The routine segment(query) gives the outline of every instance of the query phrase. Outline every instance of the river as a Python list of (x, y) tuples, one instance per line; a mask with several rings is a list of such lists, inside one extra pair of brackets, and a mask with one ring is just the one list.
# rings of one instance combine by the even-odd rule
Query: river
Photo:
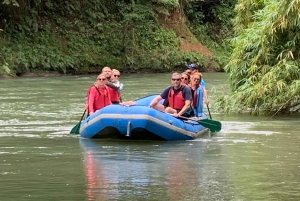
[[(259, 117), (246, 114), (225, 114), (214, 110), (214, 98), (228, 90), (225, 73), (204, 73), (211, 104), (212, 119), (222, 121), (223, 129), (212, 138), (178, 142), (142, 141), (138, 142), (82, 139), (68, 133), (79, 120), (84, 110), (83, 106), (85, 93), (90, 85), (94, 82), (96, 75), (5, 79), (0, 80), (0, 195), (0, 201), (34, 201), (61, 200), (65, 201), (146, 200), (212, 200), (300, 200), (300, 144), (299, 117), (291, 116), (271, 117)], [(125, 86), (122, 95), (124, 100), (130, 100), (150, 94), (159, 93), (170, 84), (170, 74), (133, 74), (120, 76)]]

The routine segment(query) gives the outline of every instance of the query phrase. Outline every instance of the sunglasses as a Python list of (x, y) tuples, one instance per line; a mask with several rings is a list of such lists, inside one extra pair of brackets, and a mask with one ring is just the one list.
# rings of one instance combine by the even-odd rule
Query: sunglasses
[(182, 80), (188, 80), (188, 78), (181, 77)]
[(196, 82), (200, 81), (200, 79), (196, 78), (194, 78), (195, 83)]
[(114, 77), (120, 77), (120, 75), (114, 75)]
[(180, 81), (180, 79), (173, 79), (172, 77), (172, 81)]
[(105, 81), (107, 79), (96, 79), (100, 81)]

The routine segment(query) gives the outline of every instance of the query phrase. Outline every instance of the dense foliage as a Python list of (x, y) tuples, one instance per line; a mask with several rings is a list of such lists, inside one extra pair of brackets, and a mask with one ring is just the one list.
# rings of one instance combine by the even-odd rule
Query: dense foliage
[(220, 101), (221, 105), (227, 110), (236, 109), (249, 110), (255, 114), (265, 112), (272, 114), (291, 112), (296, 112), (300, 107), (300, 48), (299, 44), (300, 30), (300, 17), (299, 12), (300, 4), (300, 0), (239, 0), (236, 7), (237, 15), (235, 22), (235, 29), (237, 33), (237, 37), (233, 41), (234, 49), (229, 63), (226, 67), (231, 82), (232, 95)]
[(230, 40), (233, 36), (233, 31), (232, 20), (235, 16), (234, 8), (237, 1), (235, 0), (213, 0), (215, 1), (207, 0), (188, 0), (189, 4), (185, 5), (185, 13), (188, 19), (188, 25), (192, 33), (196, 36), (198, 40), (210, 49), (214, 53), (213, 58), (215, 67), (223, 70), (224, 66), (228, 63), (230, 55), (232, 51), (230, 44)]
[[(188, 62), (195, 62), (205, 67), (209, 64), (221, 68), (223, 64), (215, 58), (221, 58), (218, 53), (210, 57), (204, 56), (198, 52), (185, 52), (180, 50), (181, 35), (170, 27), (169, 29), (163, 24), (170, 18), (169, 24), (178, 24), (181, 33), (187, 23), (189, 27), (196, 27), (193, 32), (200, 42), (204, 38), (204, 45), (212, 46), (212, 50), (222, 49), (222, 45), (218, 45), (223, 37), (220, 30), (228, 30), (231, 14), (228, 10), (233, 6), (230, 0), (219, 0), (215, 1), (203, 0), (110, 0), (83, 0), (79, 1), (69, 0), (64, 1), (50, 0), (2, 0), (0, 7), (0, 74), (8, 74), (12, 75), (35, 71), (57, 71), (63, 73), (73, 73), (98, 72), (101, 67), (108, 65), (126, 72), (147, 71), (169, 71), (175, 67), (184, 65)], [(222, 25), (213, 32), (208, 23)], [(188, 23), (186, 19), (197, 19)], [(228, 9), (222, 14), (224, 7)], [(184, 19), (183, 22), (177, 19)], [(228, 18), (220, 19), (224, 16)]]

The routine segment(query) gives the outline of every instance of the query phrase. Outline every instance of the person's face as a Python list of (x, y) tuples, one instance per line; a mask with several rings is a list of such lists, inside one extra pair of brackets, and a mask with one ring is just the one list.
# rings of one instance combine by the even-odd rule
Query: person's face
[(198, 85), (200, 82), (201, 78), (197, 75), (193, 77), (192, 82), (196, 85)]
[(109, 68), (104, 68), (102, 72), (105, 76), (106, 78), (110, 78), (111, 76), (111, 69)]
[(173, 75), (171, 79), (171, 82), (174, 87), (179, 87), (181, 83), (181, 76), (177, 75)]
[(181, 79), (181, 83), (187, 85), (188, 83), (188, 76), (184, 74), (182, 74)]
[(112, 78), (116, 80), (118, 80), (120, 77), (120, 72), (114, 72)]
[(104, 76), (98, 76), (97, 79), (97, 84), (100, 86), (105, 85), (107, 81), (106, 77)]

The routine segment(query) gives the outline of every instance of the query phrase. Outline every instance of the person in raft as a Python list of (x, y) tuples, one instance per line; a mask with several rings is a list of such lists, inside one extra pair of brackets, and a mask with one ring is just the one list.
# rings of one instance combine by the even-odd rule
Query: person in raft
[[(102, 74), (106, 77), (107, 81), (105, 85), (114, 90), (110, 90), (109, 88), (109, 92), (111, 96), (112, 99), (112, 97), (114, 98), (115, 93), (119, 93), (122, 89), (123, 88), (123, 84), (119, 82), (113, 81), (112, 81), (111, 77), (115, 78), (120, 76), (120, 75), (119, 71), (114, 69), (114, 71), (112, 71), (110, 67), (106, 66), (102, 68), (101, 73)], [(85, 109), (88, 110), (88, 100), (91, 88), (96, 84), (98, 83), (96, 82), (91, 86), (90, 86), (87, 92), (85, 100)], [(114, 102), (112, 103), (117, 103), (118, 98), (117, 97), (115, 101), (115, 99), (111, 100)], [(112, 77), (112, 73), (114, 73), (113, 75)], [(114, 75), (115, 74), (117, 75)], [(89, 116), (89, 113), (88, 114)]]
[(192, 103), (193, 113), (195, 118), (200, 119), (202, 118), (203, 114), (203, 100), (206, 105), (210, 104), (207, 98), (207, 94), (205, 88), (200, 84), (201, 82), (202, 74), (200, 73), (194, 73), (191, 77), (191, 82), (189, 86), (191, 87), (193, 99)]
[[(163, 92), (154, 99), (152, 101), (149, 106), (152, 108), (168, 113), (169, 113), (176, 117), (181, 116), (188, 117), (190, 116), (186, 112), (190, 107), (192, 99), (191, 87), (184, 85), (181, 84), (181, 74), (177, 73), (173, 73), (171, 77), (171, 80), (172, 86), (167, 87)], [(162, 104), (158, 104), (160, 103), (158, 102), (164, 99), (168, 101), (168, 106), (166, 107)]]
[(184, 85), (189, 85), (190, 83), (190, 74), (186, 73), (188, 72), (184, 72), (182, 73), (181, 74), (181, 84)]
[(104, 74), (101, 74), (97, 76), (97, 78), (96, 83), (91, 87), (89, 91), (88, 102), (88, 114), (90, 115), (94, 113), (95, 111), (100, 109), (108, 105), (112, 104), (111, 101), (110, 95), (108, 89), (109, 88), (105, 85), (107, 81), (107, 80)]
[[(187, 70), (184, 72), (186, 72), (192, 76), (194, 74), (199, 72), (198, 69), (198, 65), (197, 65), (193, 63), (188, 65), (187, 66)], [(201, 85), (201, 86), (205, 88), (205, 82), (202, 78), (200, 83)]]
[[(110, 80), (112, 71), (111, 72), (111, 68), (107, 66), (106, 66), (102, 68), (101, 73), (102, 74), (104, 75), (108, 82)], [(87, 110), (88, 110), (88, 106), (89, 98), (90, 91), (96, 84), (97, 86), (97, 81), (91, 86), (90, 86), (87, 92), (85, 99), (85, 104), (84, 108)], [(88, 115), (89, 117), (89, 113), (88, 111)], [(108, 83), (107, 81), (106, 84)]]
[(120, 76), (120, 72), (118, 70), (114, 69), (113, 68), (112, 73), (110, 80), (106, 84), (108, 87), (111, 98), (112, 104), (118, 104), (123, 101), (121, 101), (121, 96), (120, 92), (123, 88), (123, 84), (119, 81)]
[(106, 66), (102, 68), (101, 73), (101, 74), (105, 74), (104, 75), (106, 78), (108, 82), (111, 78), (112, 71), (110, 67)]

